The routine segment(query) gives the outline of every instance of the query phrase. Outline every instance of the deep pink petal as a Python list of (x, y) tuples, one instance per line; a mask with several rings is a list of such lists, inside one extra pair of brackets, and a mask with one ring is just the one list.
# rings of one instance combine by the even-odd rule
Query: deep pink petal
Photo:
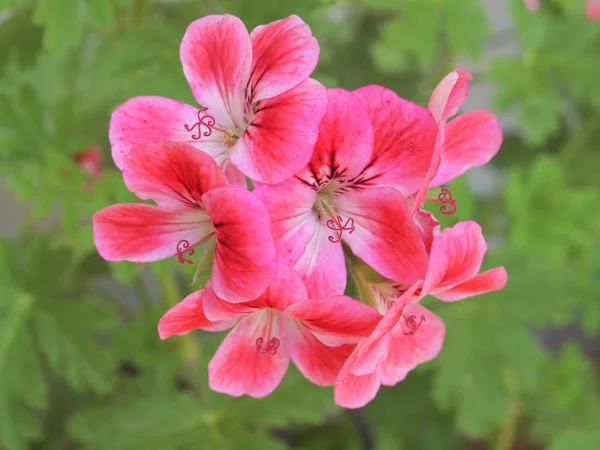
[(140, 204), (118, 204), (106, 208), (93, 215), (93, 223), (94, 241), (100, 255), (108, 261), (123, 261), (144, 262), (155, 261), (173, 256), (178, 253), (178, 244), (182, 241), (186, 241), (191, 248), (215, 232), (214, 226), (206, 213), (200, 210), (171, 210), (152, 205)]
[(431, 360), (435, 358), (441, 350), (445, 334), (445, 326), (441, 319), (430, 311), (418, 304), (408, 303), (404, 309), (400, 321), (389, 334), (389, 347), (386, 357), (380, 362), (382, 384), (392, 386), (403, 380), (408, 372), (418, 365)]
[(320, 386), (324, 386), (333, 385), (344, 363), (352, 352), (354, 345), (343, 345), (335, 347), (330, 347), (325, 345), (314, 336), (309, 329), (291, 317), (282, 317), (280, 325), (282, 334), (286, 343), (289, 356), (300, 371), (308, 380)]
[(109, 137), (112, 149), (112, 156), (118, 168), (123, 169), (124, 159), (135, 145), (156, 139), (164, 139), (197, 145), (200, 142), (191, 138), (192, 133), (185, 129), (186, 123), (190, 126), (197, 121), (198, 108), (168, 98), (152, 96), (142, 96), (129, 99), (117, 108), (113, 113), (110, 120)]
[(370, 161), (374, 142), (374, 134), (368, 113), (356, 95), (343, 89), (327, 89), (327, 111), (320, 125), (319, 134), (311, 159), (307, 167), (295, 176), (318, 189), (329, 180), (337, 178), (351, 179), (360, 174)]
[(432, 213), (426, 210), (418, 209), (414, 216), (414, 221), (418, 229), (425, 246), (427, 252), (430, 252), (433, 241), (436, 236), (440, 234), (440, 224)]
[(339, 295), (330, 297), (307, 300), (294, 303), (287, 307), (283, 314), (294, 318), (310, 329), (322, 341), (331, 346), (335, 346), (343, 344), (356, 343), (370, 334), (381, 319), (381, 315), (373, 308), (347, 296)]
[(220, 321), (229, 319), (238, 318), (251, 314), (261, 309), (261, 307), (252, 304), (248, 302), (244, 303), (234, 303), (220, 299), (215, 293), (212, 287), (212, 282), (210, 279), (206, 284), (203, 304), (206, 317), (212, 321)]
[(504, 267), (497, 267), (481, 273), (472, 278), (457, 285), (450, 289), (435, 294), (436, 297), (444, 301), (458, 301), (469, 297), (486, 293), (502, 289), (506, 286), (507, 280), (507, 273)]
[(464, 69), (457, 69), (449, 74), (437, 85), (432, 94), (429, 101), (428, 107), (434, 117), (436, 122), (441, 125), (449, 118), (455, 115), (466, 100), (468, 96), (469, 88), (468, 81), (473, 78), (470, 73)]
[(209, 155), (196, 149), (188, 144), (163, 140), (157, 140), (139, 144), (133, 148), (125, 160), (123, 178), (126, 186), (140, 198), (144, 200), (151, 199), (161, 206), (176, 208), (201, 208), (201, 196), (206, 192), (216, 187), (228, 185), (226, 177)]
[[(289, 364), (289, 358), (282, 342), (277, 318), (269, 321), (266, 315), (270, 314), (266, 309), (242, 319), (239, 323), (227, 336), (208, 365), (209, 379), (209, 386), (212, 390), (237, 397), (246, 394), (252, 397), (259, 398), (265, 397), (275, 390), (285, 375)], [(265, 345), (272, 339), (278, 339), (279, 343), (273, 354), (258, 351), (257, 339), (262, 339)]]
[(407, 284), (411, 284), (418, 279), (422, 279), (426, 271), (428, 258), (418, 230), (409, 214), (405, 199), (400, 192), (391, 188), (378, 187), (357, 191), (351, 191), (341, 196), (335, 200), (335, 205), (344, 220), (352, 218), (355, 226), (353, 233), (343, 232), (343, 240), (348, 243), (354, 253), (383, 276)]
[(325, 112), (327, 103), (325, 88), (316, 80), (308, 79), (296, 87), (274, 98), (258, 102), (254, 117), (245, 132), (230, 151), (230, 157), (233, 164), (249, 177), (262, 183), (273, 184), (281, 182), (291, 177), (306, 165), (310, 159), (318, 134), (319, 124)]
[(357, 89), (354, 93), (358, 96), (368, 111), (374, 128), (375, 138), (372, 160), (360, 178), (364, 180), (369, 180), (371, 184), (391, 186), (399, 190), (405, 197), (416, 192), (422, 184), (431, 162), (436, 136), (438, 131), (437, 126), (430, 112), (426, 108), (399, 97), (392, 91), (380, 86), (372, 85)]
[(257, 298), (269, 285), (276, 271), (275, 249), (271, 232), (271, 220), (265, 205), (249, 191), (236, 187), (224, 186), (207, 191), (202, 197), (203, 205), (213, 221), (217, 238), (212, 276), (212, 285), (215, 292), (222, 299), (234, 302), (248, 301)]
[(272, 231), (276, 246), (279, 261), (294, 268), (304, 281), (310, 298), (342, 294), (346, 286), (346, 269), (342, 246), (338, 243), (334, 244), (327, 239), (333, 232), (323, 226), (313, 209), (316, 198), (316, 191), (302, 183), (295, 181), (291, 181), (275, 185), (264, 185), (254, 191), (267, 207), (272, 219)]
[(381, 385), (380, 372), (378, 369), (368, 374), (361, 376), (354, 375), (350, 372), (350, 368), (356, 359), (356, 349), (344, 365), (335, 383), (334, 396), (335, 403), (340, 406), (353, 409), (362, 407), (374, 399)]
[(182, 335), (196, 329), (202, 329), (208, 331), (222, 331), (230, 328), (235, 325), (235, 320), (226, 320), (212, 321), (207, 318), (204, 311), (204, 298), (205, 290), (202, 289), (189, 295), (176, 305), (168, 310), (161, 318), (158, 325), (158, 332), (161, 339), (165, 339), (174, 335)]
[(488, 163), (497, 153), (502, 143), (503, 133), (497, 118), (490, 111), (478, 110), (463, 114), (454, 119), (447, 124), (445, 130), (445, 140), (443, 145), (441, 162), (436, 176), (431, 183), (431, 186), (438, 186), (446, 183), (464, 173), (471, 168)]
[(429, 293), (434, 294), (447, 290), (475, 276), (479, 271), (487, 246), (480, 227), (475, 221), (458, 222), (454, 227), (444, 229), (440, 235), (433, 240), (430, 256), (430, 261), (423, 287), (423, 295)]
[(279, 262), (275, 276), (270, 284), (260, 297), (250, 302), (249, 305), (265, 308), (271, 308), (282, 311), (290, 305), (296, 302), (307, 299), (308, 295), (304, 283), (298, 274), (291, 268)]
[(252, 44), (246, 27), (239, 18), (229, 15), (210, 15), (192, 22), (188, 27), (181, 43), (180, 54), (184, 72), (194, 95), (199, 104), (208, 108), (207, 113), (216, 119), (217, 125), (237, 129), (244, 129), (246, 124), (245, 113), (246, 102), (245, 91), (252, 63)]
[(253, 102), (274, 97), (291, 89), (307, 79), (316, 66), (319, 58), (319, 45), (317, 40), (313, 37), (309, 26), (295, 14), (284, 19), (256, 27), (250, 35), (252, 41), (253, 61), (250, 77), (251, 98)]

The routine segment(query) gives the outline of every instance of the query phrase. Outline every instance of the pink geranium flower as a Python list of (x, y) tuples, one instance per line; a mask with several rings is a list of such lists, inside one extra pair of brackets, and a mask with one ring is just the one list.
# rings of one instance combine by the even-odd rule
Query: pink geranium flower
[(600, 0), (588, 0), (585, 8), (586, 18), (590, 21), (595, 21), (599, 19), (600, 17)]
[(387, 282), (372, 285), (374, 303), (384, 316), (370, 337), (359, 343), (340, 372), (335, 389), (335, 402), (341, 406), (355, 408), (363, 406), (373, 399), (382, 384), (391, 386), (403, 380), (410, 371), (420, 364), (435, 358), (441, 349), (446, 329), (440, 318), (416, 302), (428, 294), (444, 301), (454, 301), (500, 289), (506, 285), (507, 275), (503, 266), (478, 273), (487, 248), (480, 226), (473, 222), (463, 222), (445, 230), (433, 241), (426, 277), (409, 287), (399, 283)]
[(437, 128), (430, 111), (401, 98), (391, 91), (379, 86), (367, 86), (352, 93), (341, 89), (328, 89), (328, 107), (322, 122), (312, 158), (307, 166), (292, 179), (278, 185), (262, 186), (255, 191), (269, 209), (279, 259), (294, 268), (302, 277), (311, 296), (325, 296), (343, 293), (346, 283), (346, 269), (341, 241), (346, 242), (354, 253), (386, 277), (410, 283), (422, 278), (427, 266), (426, 248), (409, 213), (405, 197), (414, 193), (422, 184), (430, 164)]
[(532, 12), (536, 12), (539, 8), (540, 4), (540, 0), (524, 0), (524, 4), (529, 11)]
[(292, 269), (280, 264), (273, 282), (259, 298), (251, 302), (235, 304), (221, 300), (214, 292), (209, 281), (205, 289), (192, 294), (167, 312), (160, 321), (158, 328), (160, 337), (164, 339), (175, 334), (183, 334), (198, 328), (210, 331), (218, 331), (233, 327), (208, 365), (210, 389), (234, 396), (249, 395), (253, 397), (263, 397), (270, 394), (283, 379), (291, 359), (301, 372), (313, 383), (323, 386), (333, 384), (342, 366), (357, 342), (371, 333), (380, 318), (377, 311), (349, 297), (339, 296), (309, 300), (305, 287), (298, 275)]
[(277, 183), (289, 178), (308, 163), (318, 132), (319, 123), (325, 111), (326, 101), (324, 87), (316, 81), (308, 78), (318, 62), (319, 47), (308, 26), (297, 15), (255, 28), (250, 35), (240, 19), (230, 15), (210, 15), (195, 21), (188, 27), (181, 44), (180, 53), (184, 71), (195, 98), (202, 107), (198, 108), (166, 98), (149, 96), (132, 98), (119, 107), (112, 115), (109, 135), (114, 159), (118, 167), (122, 168), (127, 154), (135, 144), (158, 138), (188, 143), (212, 155), (234, 185), (247, 186), (244, 174), (262, 183)]
[(99, 177), (102, 173), (103, 169), (102, 164), (102, 153), (100, 147), (94, 146), (80, 152), (75, 155), (75, 161), (82, 171), (88, 175), (94, 178)]
[(156, 261), (176, 255), (181, 262), (192, 262), (186, 255), (192, 255), (196, 246), (211, 239), (216, 240), (212, 273), (213, 288), (221, 298), (236, 302), (257, 298), (269, 284), (276, 268), (275, 251), (270, 228), (270, 218), (265, 206), (250, 192), (245, 189), (229, 186), (225, 176), (211, 157), (186, 144), (166, 141), (151, 141), (133, 148), (124, 162), (123, 178), (127, 187), (143, 200), (152, 199), (158, 206), (146, 204), (120, 204), (111, 206), (96, 213), (93, 218), (95, 244), (101, 256), (110, 261), (126, 260), (136, 262)]

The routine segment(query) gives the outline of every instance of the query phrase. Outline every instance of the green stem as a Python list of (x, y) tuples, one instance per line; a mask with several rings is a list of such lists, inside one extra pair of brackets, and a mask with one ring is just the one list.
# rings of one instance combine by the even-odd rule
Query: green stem
[(506, 367), (503, 373), (504, 380), (509, 396), (509, 402), (507, 415), (504, 423), (500, 431), (495, 449), (498, 450), (511, 450), (515, 439), (518, 420), (520, 413), (520, 405), (518, 397), (518, 380), (513, 368)]
[(576, 155), (591, 139), (600, 129), (600, 111), (598, 111), (590, 117), (583, 123), (581, 127), (567, 143), (558, 151), (558, 157), (563, 164), (569, 163)]
[(147, 14), (149, 7), (149, 0), (135, 0), (134, 7), (134, 24), (136, 28), (143, 28), (145, 23)]

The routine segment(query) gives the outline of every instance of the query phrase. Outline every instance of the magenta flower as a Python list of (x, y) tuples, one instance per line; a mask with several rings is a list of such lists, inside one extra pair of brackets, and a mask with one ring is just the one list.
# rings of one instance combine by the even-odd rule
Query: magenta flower
[(441, 349), (446, 329), (440, 318), (416, 302), (428, 294), (444, 301), (454, 301), (504, 288), (508, 276), (502, 266), (478, 273), (487, 248), (479, 225), (471, 221), (460, 223), (443, 231), (434, 241), (431, 250), (428, 268), (424, 280), (419, 280), (410, 287), (392, 282), (371, 286), (375, 293), (373, 297), (379, 310), (384, 316), (370, 337), (359, 343), (343, 367), (337, 380), (334, 394), (336, 403), (341, 406), (355, 408), (363, 406), (373, 399), (382, 384), (392, 386), (403, 380), (410, 371), (420, 364), (435, 358)]
[(182, 262), (193, 262), (187, 257), (192, 255), (195, 247), (212, 239), (216, 240), (212, 273), (213, 288), (220, 297), (235, 302), (247, 301), (258, 297), (270, 283), (276, 269), (275, 250), (270, 228), (270, 218), (265, 206), (251, 193), (245, 189), (229, 186), (225, 176), (211, 157), (186, 144), (166, 141), (151, 141), (132, 148), (123, 164), (123, 176), (126, 186), (142, 200), (153, 199), (158, 206), (146, 204), (119, 204), (108, 207), (96, 213), (93, 218), (95, 244), (101, 256), (110, 261), (148, 262), (175, 256)]
[(277, 183), (291, 177), (309, 161), (318, 133), (319, 123), (325, 111), (326, 101), (324, 87), (316, 81), (308, 78), (318, 62), (319, 46), (310, 29), (299, 17), (294, 16), (257, 27), (249, 34), (241, 20), (231, 15), (212, 15), (197, 20), (188, 27), (181, 44), (180, 54), (184, 72), (196, 100), (202, 105), (201, 109), (166, 98), (149, 96), (132, 98), (119, 107), (112, 115), (109, 135), (114, 159), (118, 167), (123, 168), (125, 157), (134, 145), (156, 138), (185, 142), (212, 155), (234, 185), (246, 186), (244, 175), (263, 183)]
[(200, 328), (209, 331), (218, 331), (233, 327), (217, 351), (209, 365), (209, 385), (212, 390), (235, 396), (248, 395), (254, 397), (263, 397), (270, 394), (280, 383), (286, 373), (290, 358), (305, 377), (315, 384), (323, 386), (333, 384), (341, 368), (357, 342), (370, 334), (381, 318), (377, 311), (349, 297), (339, 296), (310, 300), (301, 279), (293, 270), (281, 264), (272, 283), (259, 298), (251, 302), (235, 304), (221, 300), (213, 291), (209, 281), (205, 289), (192, 294), (167, 312), (160, 320), (158, 328), (161, 339), (177, 334), (184, 334), (194, 329)]
[(279, 260), (295, 269), (303, 279), (311, 298), (343, 293), (346, 285), (346, 269), (341, 241), (346, 242), (354, 253), (386, 277), (411, 283), (423, 277), (427, 266), (426, 248), (409, 213), (405, 197), (416, 192), (422, 184), (430, 164), (437, 128), (432, 116), (427, 109), (400, 98), (394, 92), (379, 86), (367, 86), (352, 93), (341, 89), (329, 89), (327, 111), (322, 122), (312, 158), (307, 166), (292, 179), (278, 185), (262, 186), (255, 191), (269, 209)]

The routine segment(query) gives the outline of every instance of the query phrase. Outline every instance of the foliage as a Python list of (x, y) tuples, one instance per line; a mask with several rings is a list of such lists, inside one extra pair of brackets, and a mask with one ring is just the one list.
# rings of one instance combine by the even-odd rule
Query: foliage
[[(18, 237), (0, 239), (0, 448), (181, 449), (362, 449), (372, 440), (378, 450), (407, 448), (446, 450), (473, 448), (517, 449), (516, 443), (554, 450), (600, 448), (600, 401), (597, 383), (598, 351), (584, 353), (582, 343), (597, 339), (600, 323), (600, 230), (599, 193), (600, 84), (595, 80), (600, 67), (600, 23), (586, 22), (580, 0), (546, 0), (537, 14), (528, 13), (520, 0), (507, 2), (519, 51), (490, 59), (486, 41), (493, 29), (481, 0), (299, 0), (286, 2), (229, 0), (194, 1), (180, 0), (0, 0), (0, 176), (29, 211)], [(292, 372), (273, 395), (263, 400), (225, 397), (207, 390), (206, 365), (222, 336), (198, 333), (161, 342), (156, 333), (157, 319), (188, 287), (194, 273), (169, 261), (147, 268), (128, 263), (106, 264), (94, 250), (89, 216), (106, 205), (133, 200), (111, 162), (107, 131), (111, 111), (124, 100), (137, 95), (160, 95), (194, 103), (179, 63), (178, 45), (188, 23), (202, 15), (227, 12), (241, 16), (249, 28), (295, 13), (307, 20), (321, 44), (321, 62), (314, 75), (327, 85), (352, 89), (371, 82), (386, 85), (405, 97), (423, 104), (441, 77), (462, 63), (475, 74), (474, 84), (493, 81), (495, 107), (516, 114), (517, 126), (506, 130), (504, 146), (492, 166), (461, 177), (450, 185), (460, 209), (442, 225), (473, 218), (482, 224), (491, 248), (485, 266), (506, 265), (510, 283), (504, 291), (447, 306), (428, 298), (426, 302), (447, 324), (447, 336), (441, 356), (412, 373), (395, 388), (385, 388), (365, 410), (349, 413), (334, 407), (331, 390), (316, 388)], [(98, 178), (84, 173), (76, 163), (76, 154), (96, 145), (104, 151), (104, 169)], [(579, 331), (567, 345), (553, 345), (547, 337), (563, 325)], [(486, 193), (476, 188), (480, 176), (498, 180), (498, 188)]]

